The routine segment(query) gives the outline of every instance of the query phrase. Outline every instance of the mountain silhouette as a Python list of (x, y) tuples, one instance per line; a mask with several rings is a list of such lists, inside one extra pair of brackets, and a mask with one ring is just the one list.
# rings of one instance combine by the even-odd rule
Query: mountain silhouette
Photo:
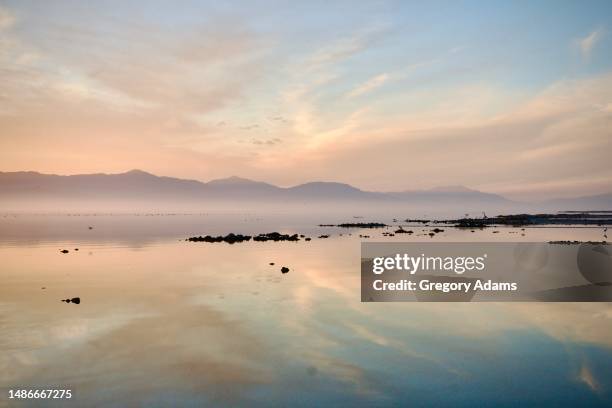
[[(57, 175), (34, 172), (0, 172), (0, 195), (1, 209), (19, 209), (22, 204), (28, 207), (44, 208), (50, 204), (71, 203), (95, 203), (101, 207), (108, 203), (168, 203), (187, 202), (196, 204), (227, 203), (236, 206), (240, 204), (263, 203), (307, 205), (313, 203), (332, 201), (373, 206), (397, 205), (410, 207), (452, 209), (456, 212), (465, 211), (500, 210), (526, 207), (526, 203), (517, 203), (500, 195), (482, 192), (461, 186), (440, 187), (432, 189), (395, 192), (376, 192), (366, 191), (344, 183), (321, 181), (314, 181), (290, 187), (280, 187), (272, 184), (234, 176), (205, 182), (169, 177), (157, 176), (141, 170), (132, 170), (121, 174), (103, 174)], [(612, 193), (595, 196), (572, 199), (554, 200), (539, 204), (539, 208), (548, 207), (562, 209), (612, 209)]]

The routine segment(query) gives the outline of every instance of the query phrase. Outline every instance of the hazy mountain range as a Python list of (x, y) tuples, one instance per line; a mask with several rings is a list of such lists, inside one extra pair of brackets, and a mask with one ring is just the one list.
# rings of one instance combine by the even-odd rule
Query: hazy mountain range
[(232, 177), (204, 182), (167, 177), (161, 177), (139, 170), (133, 170), (122, 174), (93, 174), (64, 176), (44, 174), (33, 172), (0, 172), (0, 210), (31, 210), (120, 209), (188, 209), (193, 210), (255, 208), (263, 204), (277, 208), (294, 207), (316, 210), (312, 204), (335, 205), (342, 207), (384, 208), (395, 207), (459, 212), (480, 211), (493, 211), (497, 212), (533, 209), (560, 210), (612, 210), (612, 193), (534, 203), (520, 203), (496, 194), (486, 193), (460, 186), (440, 187), (428, 190), (392, 192), (372, 192), (362, 190), (347, 184), (332, 182), (310, 182), (287, 188), (237, 177)]

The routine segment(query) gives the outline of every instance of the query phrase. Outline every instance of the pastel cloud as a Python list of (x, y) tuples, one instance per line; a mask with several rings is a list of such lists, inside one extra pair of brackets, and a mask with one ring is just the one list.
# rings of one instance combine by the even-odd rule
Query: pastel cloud
[(16, 22), (16, 18), (14, 14), (10, 11), (4, 7), (0, 6), (0, 30), (3, 30), (11, 28), (15, 23)]
[(601, 27), (589, 33), (586, 37), (578, 38), (575, 42), (584, 58), (590, 58), (592, 52), (594, 48), (597, 44), (602, 38), (604, 34), (604, 31)]
[(358, 86), (352, 90), (347, 94), (347, 97), (352, 98), (360, 96), (380, 87), (386, 83), (389, 78), (389, 74), (384, 73), (371, 78), (362, 84)]

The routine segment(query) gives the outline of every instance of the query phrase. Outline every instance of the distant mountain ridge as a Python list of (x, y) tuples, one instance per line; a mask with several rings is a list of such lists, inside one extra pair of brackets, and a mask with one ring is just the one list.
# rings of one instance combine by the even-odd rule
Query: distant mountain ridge
[[(64, 201), (72, 202), (83, 201), (99, 202), (110, 201), (118, 202), (125, 201), (161, 202), (182, 201), (201, 203), (229, 201), (234, 205), (251, 202), (296, 203), (308, 203), (329, 201), (359, 203), (370, 205), (394, 204), (421, 207), (445, 207), (469, 210), (512, 208), (523, 205), (497, 194), (487, 193), (460, 186), (439, 187), (427, 190), (392, 192), (371, 192), (343, 183), (318, 181), (305, 183), (290, 187), (281, 187), (268, 183), (234, 176), (205, 182), (156, 175), (140, 170), (132, 170), (124, 173), (114, 174), (84, 174), (64, 176), (34, 172), (0, 172), (0, 199), (5, 202), (15, 203), (20, 202), (43, 205), (47, 201), (59, 202)], [(612, 193), (594, 196), (549, 201), (540, 205), (571, 209), (593, 209), (591, 204), (597, 204), (595, 209), (612, 209)]]

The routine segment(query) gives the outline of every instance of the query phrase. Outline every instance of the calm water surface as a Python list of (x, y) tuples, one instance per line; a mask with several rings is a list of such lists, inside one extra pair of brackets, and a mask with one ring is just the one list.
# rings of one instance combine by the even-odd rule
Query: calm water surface
[[(20, 216), (0, 216), (0, 383), (2, 387), (1, 405), (39, 405), (7, 399), (8, 388), (72, 388), (74, 406), (320, 406), (325, 404), (345, 406), (472, 405), (494, 400), (498, 406), (553, 405), (610, 406), (612, 402), (612, 306), (606, 303), (491, 304), (360, 303), (360, 233), (371, 235), (370, 240), (430, 241), (429, 236), (383, 237), (380, 230), (358, 231), (316, 227), (321, 222), (355, 222), (351, 219), (269, 217), (252, 215), (146, 216)], [(602, 240), (599, 228), (501, 228), (472, 232), (447, 229), (432, 239), (440, 241), (501, 241)], [(256, 233), (273, 231), (304, 233), (314, 238), (311, 242), (251, 242), (233, 245), (184, 242), (184, 238), (195, 234)], [(80, 305), (62, 303), (60, 299), (80, 296)], [(286, 276), (279, 273), (282, 265), (292, 269)], [(322, 233), (331, 233), (330, 239), (316, 239)], [(364, 221), (393, 221), (379, 218)]]

